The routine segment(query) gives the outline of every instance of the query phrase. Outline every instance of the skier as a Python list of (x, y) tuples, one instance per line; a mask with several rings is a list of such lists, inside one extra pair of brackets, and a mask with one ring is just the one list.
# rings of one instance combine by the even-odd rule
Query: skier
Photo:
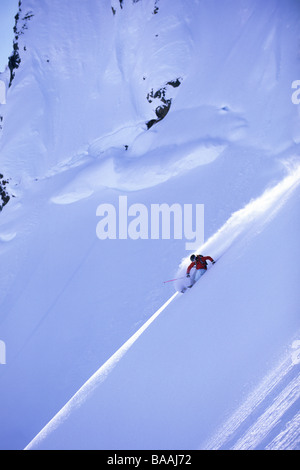
[[(198, 255), (192, 254), (190, 257), (191, 263), (188, 267), (187, 270), (186, 277), (190, 278), (191, 284), (187, 287), (191, 288), (207, 270), (207, 260), (209, 260), (213, 264), (216, 262), (209, 256)], [(193, 271), (192, 276), (190, 273), (191, 269), (195, 267), (196, 269)]]

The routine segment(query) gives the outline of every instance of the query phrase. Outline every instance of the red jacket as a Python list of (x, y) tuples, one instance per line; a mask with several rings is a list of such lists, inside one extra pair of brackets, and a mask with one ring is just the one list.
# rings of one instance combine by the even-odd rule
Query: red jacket
[(196, 260), (189, 265), (187, 269), (187, 274), (189, 274), (191, 269), (195, 266), (197, 270), (200, 269), (207, 269), (207, 265), (206, 261), (208, 260), (211, 262), (215, 261), (209, 256), (200, 257), (199, 254), (196, 258)]

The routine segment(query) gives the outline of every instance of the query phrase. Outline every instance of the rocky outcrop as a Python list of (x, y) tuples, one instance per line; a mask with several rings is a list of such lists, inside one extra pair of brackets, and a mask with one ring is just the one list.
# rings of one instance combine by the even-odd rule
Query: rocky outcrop
[(175, 78), (177, 79), (167, 82), (165, 86), (159, 89), (155, 93), (152, 89), (147, 95), (147, 100), (150, 104), (155, 100), (159, 100), (159, 104), (155, 110), (156, 118), (150, 120), (146, 122), (147, 128), (149, 129), (155, 124), (162, 120), (168, 113), (171, 107), (172, 99), (167, 97), (168, 93), (168, 90), (170, 86), (174, 88), (178, 87), (181, 83), (181, 78)]

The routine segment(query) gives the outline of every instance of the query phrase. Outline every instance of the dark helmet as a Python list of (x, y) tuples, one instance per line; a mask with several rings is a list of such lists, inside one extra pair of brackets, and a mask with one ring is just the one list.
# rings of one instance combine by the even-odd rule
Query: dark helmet
[(194, 262), (196, 258), (195, 254), (192, 254), (190, 257), (190, 261)]

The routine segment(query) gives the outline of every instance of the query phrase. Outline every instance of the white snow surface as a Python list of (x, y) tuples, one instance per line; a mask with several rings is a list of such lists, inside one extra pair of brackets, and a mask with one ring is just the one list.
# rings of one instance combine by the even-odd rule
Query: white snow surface
[[(300, 4), (298, 0), (236, 0), (232, 1), (166, 0), (113, 1), (22, 0), (20, 18), (30, 17), (18, 39), (21, 62), (10, 88), (5, 74), (5, 99), (1, 105), (0, 166), (11, 198), (0, 214), (0, 340), (5, 343), (6, 363), (0, 365), (0, 449), (299, 449), (300, 357), (299, 287), (300, 107), (292, 102), (292, 83), (299, 78)], [(198, 251), (217, 260), (194, 287), (181, 294), (189, 258), (184, 239), (97, 239), (97, 207), (105, 202), (118, 207), (119, 195), (127, 195), (128, 204), (205, 204), (205, 241)], [(172, 102), (167, 116), (147, 130), (146, 122), (155, 118), (155, 108), (163, 103), (153, 94), (161, 89)], [(180, 281), (163, 283), (177, 277)], [(180, 86), (171, 86), (178, 78)]]

